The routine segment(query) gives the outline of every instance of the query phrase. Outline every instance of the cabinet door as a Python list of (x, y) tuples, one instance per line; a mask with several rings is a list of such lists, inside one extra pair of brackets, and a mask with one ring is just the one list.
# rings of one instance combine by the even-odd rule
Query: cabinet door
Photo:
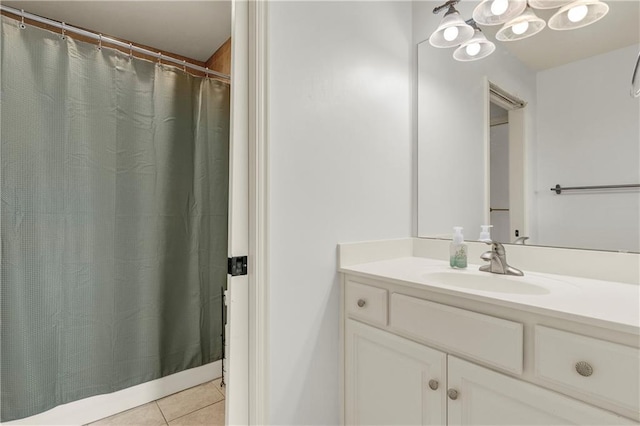
[(448, 356), (448, 384), (449, 394), (452, 390), (457, 391), (457, 396), (449, 396), (448, 405), (448, 425), (609, 425), (636, 424), (630, 420), (562, 395), (453, 357)]
[[(345, 333), (345, 416), (347, 425), (443, 425), (446, 421), (446, 354), (378, 329), (347, 319)], [(431, 379), (437, 381), (437, 389), (432, 389), (430, 384)]]

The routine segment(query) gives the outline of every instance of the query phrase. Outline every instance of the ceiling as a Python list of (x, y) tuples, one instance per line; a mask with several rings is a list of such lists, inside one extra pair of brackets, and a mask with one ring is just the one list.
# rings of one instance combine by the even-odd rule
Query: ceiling
[[(218, 0), (210, 1), (157, 1), (153, 0), (133, 1), (106, 1), (94, 0), (72, 1), (29, 1), (3, 0), (3, 4), (53, 19), (146, 45), (201, 61), (205, 61), (231, 36), (231, 1)], [(541, 70), (554, 67), (640, 42), (640, 0), (606, 0), (611, 9), (603, 19), (587, 27), (569, 31), (556, 31), (546, 28), (535, 36), (515, 42), (495, 42), (500, 47), (506, 49), (533, 70)], [(479, 0), (462, 0), (457, 7), (464, 19), (469, 19)], [(497, 26), (481, 26), (489, 40), (495, 41), (495, 33), (501, 28)], [(546, 21), (556, 10), (535, 10), (536, 14)]]
[(148, 46), (204, 62), (231, 36), (231, 1), (216, 0), (212, 1), (155, 1), (151, 0), (139, 1), (106, 1), (94, 0), (72, 1), (29, 1), (3, 0), (2, 4), (65, 23)]
[[(495, 40), (495, 33), (500, 29), (502, 25), (480, 27), (489, 40), (495, 42), (498, 49), (504, 48), (533, 70), (537, 71), (555, 67), (620, 48), (640, 43), (640, 0), (605, 0), (610, 8), (609, 13), (599, 21), (586, 27), (574, 30), (562, 31), (551, 30), (547, 27), (537, 34), (529, 38), (512, 42), (500, 42)], [(471, 18), (473, 10), (479, 2), (475, 0), (462, 0), (457, 7), (464, 19)], [(534, 9), (535, 14), (547, 21), (558, 9), (546, 10)]]

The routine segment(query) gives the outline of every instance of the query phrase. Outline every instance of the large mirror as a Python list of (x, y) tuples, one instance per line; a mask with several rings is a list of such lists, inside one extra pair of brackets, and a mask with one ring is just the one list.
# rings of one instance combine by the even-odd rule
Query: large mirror
[[(640, 48), (640, 2), (634, 1), (606, 1), (610, 12), (599, 21), (580, 29), (557, 31), (547, 27), (537, 34), (519, 41), (502, 42), (496, 40), (496, 33), (502, 26), (479, 26), (486, 38), (496, 44), (495, 52), (482, 59), (464, 62), (453, 59), (454, 48), (435, 48), (426, 40), (418, 45), (418, 233), (420, 237), (450, 238), (453, 226), (463, 226), (466, 240), (478, 240), (481, 224), (493, 224), (492, 238), (500, 242), (589, 249), (640, 252), (640, 98), (631, 97), (631, 79)], [(455, 6), (464, 20), (471, 18), (478, 1), (463, 1)], [(429, 13), (423, 24), (435, 31), (443, 16)], [(547, 22), (557, 9), (533, 11)], [(421, 2), (419, 7), (432, 9), (441, 2)]]

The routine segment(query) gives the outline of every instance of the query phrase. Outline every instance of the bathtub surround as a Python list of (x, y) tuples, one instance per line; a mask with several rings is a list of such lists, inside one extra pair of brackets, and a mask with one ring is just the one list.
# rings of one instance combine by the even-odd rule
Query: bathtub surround
[(222, 352), (220, 294), (226, 283), (228, 187), (229, 85), (186, 75), (182, 71), (86, 44), (37, 28), (20, 29), (13, 20), (2, 17), (2, 267), (2, 421), (25, 417), (70, 401), (111, 392), (220, 359)]

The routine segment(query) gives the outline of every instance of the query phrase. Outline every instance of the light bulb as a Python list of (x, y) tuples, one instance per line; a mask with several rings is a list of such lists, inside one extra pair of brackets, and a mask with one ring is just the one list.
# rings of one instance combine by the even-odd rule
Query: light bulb
[(466, 53), (470, 56), (475, 56), (480, 52), (481, 48), (481, 47), (479, 43), (471, 43), (466, 46)]
[(446, 41), (452, 41), (456, 39), (458, 35), (459, 31), (457, 27), (458, 26), (453, 26), (446, 28), (444, 31), (443, 36)]
[(582, 4), (583, 5), (579, 5), (572, 8), (568, 11), (567, 16), (570, 21), (575, 23), (580, 21), (584, 19), (586, 16), (588, 12), (588, 8), (586, 5)]
[(490, 9), (493, 14), (496, 15), (501, 15), (507, 11), (509, 5), (508, 0), (494, 0), (491, 5)]
[(511, 28), (514, 34), (519, 35), (520, 35), (526, 32), (529, 27), (529, 22), (527, 21), (523, 21), (512, 26)]

